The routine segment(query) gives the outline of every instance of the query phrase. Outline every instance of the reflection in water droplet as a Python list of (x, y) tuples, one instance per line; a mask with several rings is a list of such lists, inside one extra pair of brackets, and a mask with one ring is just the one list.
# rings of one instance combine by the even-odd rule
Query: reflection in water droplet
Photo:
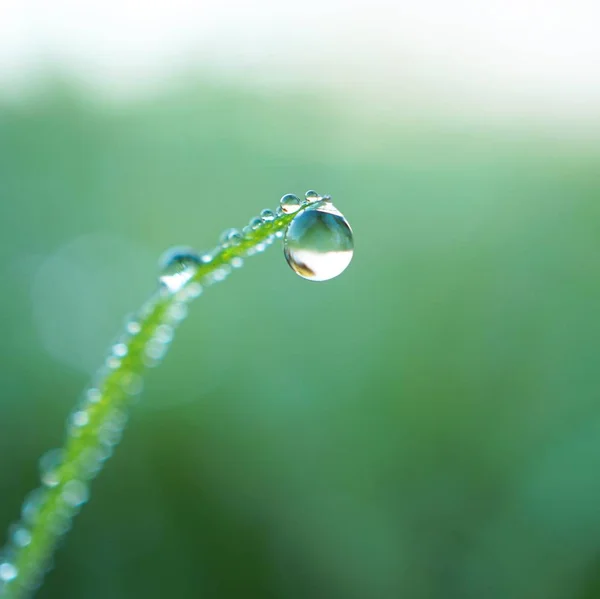
[(282, 211), (286, 214), (291, 214), (297, 212), (300, 208), (302, 203), (300, 199), (296, 196), (292, 194), (287, 194), (282, 197), (280, 201), (280, 207)]
[(284, 253), (290, 267), (300, 276), (307, 279), (317, 281), (323, 281), (336, 277), (344, 271), (352, 260), (354, 244), (352, 231), (344, 216), (329, 202), (319, 202), (306, 209), (293, 220), (286, 231), (284, 241)]
[(194, 276), (203, 260), (193, 249), (185, 247), (176, 247), (168, 250), (163, 255), (159, 262), (160, 274), (159, 279), (169, 292), (174, 293), (178, 291)]

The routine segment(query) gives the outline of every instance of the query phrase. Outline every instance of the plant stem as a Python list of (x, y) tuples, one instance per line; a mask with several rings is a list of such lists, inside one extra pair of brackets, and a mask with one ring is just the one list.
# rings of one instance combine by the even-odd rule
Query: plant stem
[(58, 543), (71, 526), (72, 518), (89, 497), (89, 482), (97, 475), (119, 441), (125, 425), (130, 404), (141, 390), (143, 373), (148, 368), (158, 364), (168, 349), (175, 327), (185, 318), (188, 303), (202, 292), (203, 288), (226, 277), (233, 267), (241, 267), (241, 259), (264, 250), (309, 203), (305, 202), (297, 213), (265, 217), (254, 228), (246, 227), (235, 245), (223, 242), (210, 255), (210, 260), (199, 265), (194, 275), (174, 294), (162, 288), (144, 305), (136, 317), (127, 323), (125, 336), (114, 346), (94, 385), (86, 391), (84, 398), (69, 418), (63, 449), (51, 452), (42, 459), (42, 486), (33, 492), (23, 505), (22, 520), (11, 529), (11, 537), (0, 559), (0, 596), (4, 599), (21, 599), (30, 595), (39, 587)]

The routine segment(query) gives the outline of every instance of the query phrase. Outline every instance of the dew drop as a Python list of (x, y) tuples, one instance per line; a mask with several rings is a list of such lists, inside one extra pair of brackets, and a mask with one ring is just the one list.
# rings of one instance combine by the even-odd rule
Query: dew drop
[(121, 364), (121, 360), (115, 356), (113, 355), (109, 355), (111, 356), (108, 356), (105, 362), (106, 367), (110, 370), (115, 370), (119, 368)]
[(223, 232), (220, 238), (220, 243), (224, 246), (235, 246), (240, 244), (243, 238), (240, 231), (231, 227)]
[(32, 537), (30, 532), (27, 528), (20, 526), (16, 526), (12, 531), (11, 537), (12, 541), (16, 547), (24, 547), (28, 546), (31, 542)]
[(167, 312), (167, 318), (174, 323), (179, 323), (185, 319), (188, 313), (188, 309), (184, 302), (174, 302), (169, 308)]
[(283, 213), (287, 214), (291, 214), (296, 212), (300, 209), (302, 202), (298, 197), (292, 194), (286, 194), (281, 198), (280, 203), (280, 207)]
[(102, 396), (102, 395), (99, 389), (95, 388), (91, 388), (87, 390), (86, 394), (87, 400), (91, 403), (97, 403), (101, 400)]
[(203, 288), (201, 284), (196, 282), (191, 282), (187, 287), (187, 293), (186, 295), (187, 299), (193, 299), (198, 297), (203, 293)]
[(134, 335), (138, 334), (141, 330), (141, 324), (135, 320), (129, 320), (126, 324), (126, 329), (129, 334)]
[(13, 580), (17, 577), (18, 573), (17, 569), (14, 565), (9, 562), (5, 562), (0, 564), (0, 580), (6, 582)]
[(161, 343), (166, 344), (170, 343), (174, 336), (174, 329), (171, 325), (163, 324), (157, 327), (154, 333), (154, 338)]
[(275, 218), (275, 214), (272, 210), (268, 209), (264, 209), (260, 214), (260, 218), (261, 217), (263, 221), (268, 222), (273, 221)]
[(306, 192), (305, 197), (307, 201), (307, 202), (312, 203), (320, 201), (323, 199), (321, 195), (317, 192), (313, 190), (310, 190)]
[(120, 343), (116, 343), (112, 348), (112, 354), (118, 358), (121, 358), (126, 356), (128, 352), (128, 348), (126, 344), (122, 342), (118, 342)]
[(344, 271), (352, 260), (354, 244), (352, 231), (344, 216), (329, 202), (321, 201), (306, 209), (291, 222), (285, 233), (284, 242), (284, 254), (289, 265), (300, 277), (315, 281), (324, 281), (336, 277)]
[(79, 428), (84, 427), (88, 424), (90, 419), (89, 414), (86, 410), (77, 410), (72, 414), (71, 419), (71, 423), (73, 427)]
[(161, 258), (159, 262), (160, 273), (159, 280), (170, 293), (174, 293), (178, 291), (194, 276), (198, 269), (200, 264), (204, 262), (204, 256), (200, 257), (193, 249), (186, 247), (175, 247), (166, 251)]
[(249, 222), (248, 226), (251, 230), (255, 230), (261, 227), (263, 223), (263, 219), (260, 217), (253, 217)]
[(66, 483), (62, 492), (62, 497), (66, 504), (72, 507), (78, 507), (87, 501), (89, 497), (89, 493), (88, 486), (83, 482), (79, 480), (72, 480)]
[(145, 355), (150, 361), (146, 364), (153, 367), (156, 366), (158, 361), (162, 360), (165, 355), (167, 351), (168, 345), (161, 342), (155, 339), (150, 339), (146, 345), (145, 351)]
[(32, 525), (37, 521), (41, 507), (46, 498), (46, 491), (42, 488), (37, 488), (28, 494), (24, 501), (22, 508), (22, 518), (25, 523)]
[(39, 462), (40, 474), (42, 483), (47, 487), (51, 488), (57, 486), (60, 482), (60, 476), (59, 471), (64, 458), (64, 453), (62, 449), (54, 449), (47, 452), (40, 458)]
[(143, 386), (143, 379), (139, 374), (135, 373), (129, 373), (123, 377), (121, 384), (122, 388), (127, 395), (133, 396), (137, 395), (142, 392)]

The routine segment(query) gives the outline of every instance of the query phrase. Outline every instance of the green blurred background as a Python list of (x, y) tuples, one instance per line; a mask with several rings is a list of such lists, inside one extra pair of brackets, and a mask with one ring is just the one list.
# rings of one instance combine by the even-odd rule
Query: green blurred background
[(313, 188), (330, 195), (354, 228), (356, 251), (347, 273), (328, 283), (309, 283), (291, 273), (278, 244), (195, 302), (163, 365), (149, 374), (142, 402), (136, 406), (121, 446), (93, 486), (92, 500), (79, 517), (39, 595), (40, 599), (168, 597), (327, 599), (589, 599), (600, 597), (600, 437), (599, 368), (600, 136), (562, 134), (532, 121), (482, 124), (421, 112), (351, 110), (340, 96), (309, 88), (274, 91), (218, 82), (199, 73), (148, 96), (122, 102), (99, 101), (70, 78), (50, 77), (32, 94), (4, 100), (0, 106), (0, 250), (2, 335), (0, 377), (0, 526), (15, 521), (24, 495), (37, 485), (37, 460), (44, 451), (61, 443), (65, 419), (122, 324), (156, 286), (156, 258), (171, 244), (210, 248), (224, 227), (241, 227), (263, 208), (276, 206), (279, 196)]

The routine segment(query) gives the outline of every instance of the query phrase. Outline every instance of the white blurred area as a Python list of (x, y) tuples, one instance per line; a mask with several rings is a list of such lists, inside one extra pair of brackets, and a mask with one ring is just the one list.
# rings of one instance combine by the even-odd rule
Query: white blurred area
[(193, 73), (213, 81), (287, 91), (311, 86), (342, 95), (347, 105), (372, 110), (437, 113), (484, 122), (532, 122), (587, 133), (600, 129), (600, 2), (596, 0), (372, 0), (368, 2), (345, 0), (237, 0), (233, 1), (199, 0), (0, 0), (0, 97), (12, 97), (31, 92), (47, 72), (70, 76), (90, 87), (95, 94), (119, 100), (158, 93)]

